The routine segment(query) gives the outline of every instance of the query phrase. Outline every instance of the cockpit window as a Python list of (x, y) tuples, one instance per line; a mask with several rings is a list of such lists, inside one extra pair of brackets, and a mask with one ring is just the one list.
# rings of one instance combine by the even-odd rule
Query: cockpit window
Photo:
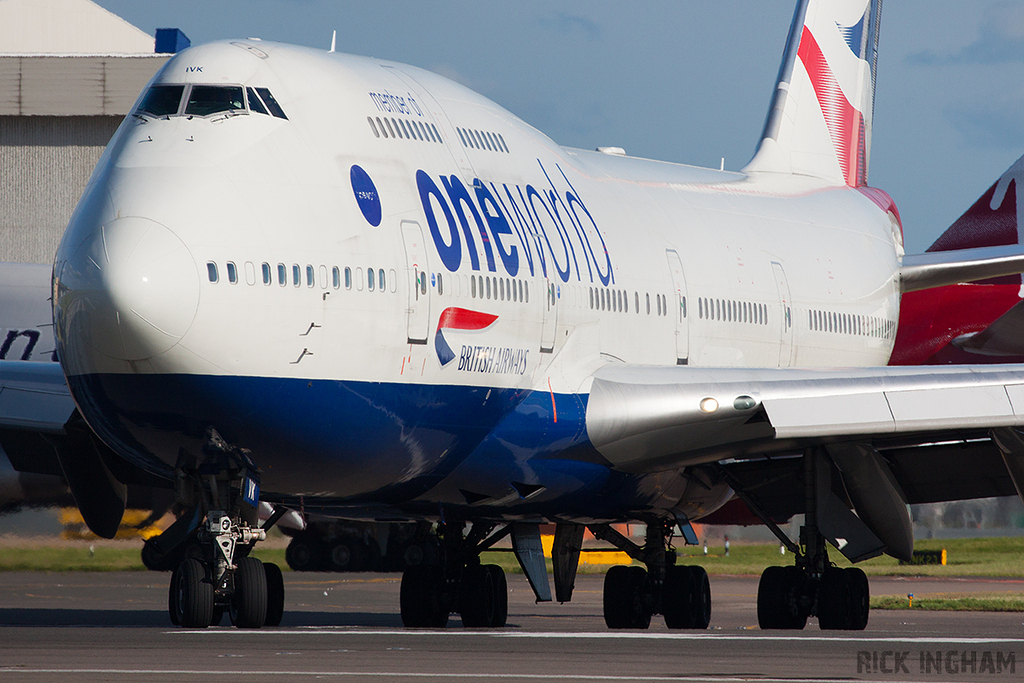
[(154, 85), (149, 89), (139, 107), (139, 112), (150, 114), (158, 117), (175, 115), (178, 111), (184, 90), (184, 85)]
[(287, 120), (287, 117), (278, 103), (267, 88), (261, 88), (257, 87), (256, 91), (273, 116)]
[(185, 111), (186, 115), (204, 116), (224, 112), (228, 113), (233, 112), (245, 113), (245, 101), (242, 88), (238, 86), (220, 86), (194, 85), (191, 89)]
[(252, 88), (248, 87), (246, 90), (249, 108), (253, 112), (266, 115), (270, 115)]

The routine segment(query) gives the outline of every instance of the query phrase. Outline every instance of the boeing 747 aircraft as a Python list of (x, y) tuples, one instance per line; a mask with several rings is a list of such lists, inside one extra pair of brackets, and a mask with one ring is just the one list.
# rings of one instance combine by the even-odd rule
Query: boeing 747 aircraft
[[(2, 433), (37, 434), (38, 457), (56, 458), (91, 529), (108, 534), (122, 514), (125, 485), (142, 480), (173, 486), (186, 515), (147, 548), (148, 563), (173, 569), (168, 602), (172, 621), (205, 628), (227, 609), (237, 627), (279, 622), (284, 598), (279, 571), (248, 556), (268, 527), (289, 510), (364, 520), (436, 522), (437, 560), (408, 568), (401, 585), (401, 615), (407, 626), (443, 626), (455, 612), (466, 626), (502, 627), (508, 610), (504, 574), (478, 561), (480, 552), (508, 536), (539, 600), (551, 599), (537, 524), (557, 523), (553, 553), (555, 600), (570, 600), (584, 527), (644, 564), (611, 568), (605, 579), (604, 614), (610, 628), (646, 628), (657, 613), (669, 628), (705, 628), (711, 615), (707, 573), (676, 562), (672, 531), (713, 512), (736, 494), (795, 553), (796, 564), (764, 571), (757, 598), (762, 628), (800, 628), (814, 615), (822, 628), (863, 629), (868, 619), (868, 584), (863, 571), (832, 566), (826, 541), (854, 562), (883, 553), (909, 557), (914, 540), (906, 504), (1024, 491), (1024, 370), (1019, 366), (889, 367), (903, 293), (1024, 271), (1019, 245), (905, 256), (899, 212), (885, 191), (868, 186), (880, 0), (799, 0), (758, 151), (742, 172), (728, 172), (628, 157), (619, 149), (565, 149), (491, 101), (438, 75), (399, 63), (252, 40), (225, 41), (188, 49), (166, 62), (101, 158), (57, 251), (51, 284), (58, 363), (5, 364), (0, 402)], [(626, 519), (646, 522), (647, 540), (638, 546), (610, 526)], [(789, 539), (772, 520), (804, 512), (800, 538)], [(261, 526), (254, 513), (260, 500), (278, 510)]]

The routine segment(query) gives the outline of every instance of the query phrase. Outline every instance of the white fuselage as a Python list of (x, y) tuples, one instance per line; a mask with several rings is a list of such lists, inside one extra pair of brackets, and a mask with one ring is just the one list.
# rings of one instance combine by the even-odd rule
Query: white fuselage
[[(607, 364), (781, 367), (885, 365), (891, 351), (898, 314), (899, 226), (867, 193), (796, 175), (731, 173), (560, 147), (507, 111), (462, 86), (417, 68), (371, 59), (247, 41), (192, 48), (171, 59), (152, 84), (236, 84), (272, 90), (288, 119), (243, 110), (240, 115), (131, 117), (122, 125), (100, 163), (58, 251), (54, 274), (66, 292), (82, 294), (56, 303), (62, 362), (69, 377), (133, 375), (274, 378), (290, 380), (518, 390), (585, 397), (594, 371)], [(175, 450), (148, 445), (165, 463), (174, 464)], [(76, 324), (74, 310), (94, 310)]]

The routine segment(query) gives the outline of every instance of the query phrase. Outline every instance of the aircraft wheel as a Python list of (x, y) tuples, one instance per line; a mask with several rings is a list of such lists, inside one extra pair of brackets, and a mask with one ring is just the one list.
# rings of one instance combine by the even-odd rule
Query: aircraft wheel
[(442, 628), (447, 624), (449, 613), (448, 605), (444, 595), (445, 581), (442, 568), (435, 565), (415, 565), (407, 569), (403, 574), (400, 592), (400, 601), (402, 621), (406, 627)]
[(232, 622), (237, 628), (261, 628), (266, 620), (268, 603), (268, 595), (266, 574), (262, 564), (258, 559), (251, 557), (246, 557), (238, 560), (234, 576), (234, 592), (230, 604), (230, 614)]
[(176, 606), (177, 623), (186, 628), (206, 628), (211, 624), (213, 615), (213, 587), (207, 576), (206, 569), (198, 559), (188, 558), (180, 563), (174, 574), (177, 594), (172, 600)]
[(325, 549), (320, 539), (310, 534), (301, 534), (293, 537), (286, 550), (286, 562), (293, 571), (322, 571), (324, 564)]
[(850, 578), (847, 572), (841, 569), (828, 569), (823, 575), (819, 589), (817, 610), (820, 628), (824, 630), (837, 630), (848, 629), (851, 618), (851, 591)]
[(850, 618), (848, 626), (849, 630), (864, 630), (868, 622), (870, 607), (870, 593), (868, 580), (865, 573), (861, 569), (853, 567), (845, 570), (848, 575), (848, 582), (850, 586)]
[(168, 608), (170, 620), (174, 626), (180, 626), (179, 615), (179, 607), (178, 598), (179, 594), (178, 583), (178, 567), (175, 567), (172, 572), (168, 593)]
[(651, 613), (644, 604), (643, 597), (644, 586), (646, 579), (646, 572), (642, 567), (618, 565), (610, 568), (605, 577), (603, 596), (604, 617), (608, 627), (614, 629), (644, 629), (649, 628)]
[(806, 615), (802, 615), (797, 612), (793, 599), (799, 579), (799, 570), (795, 567), (781, 567), (775, 566), (764, 569), (759, 584), (757, 606), (758, 621), (760, 629), (803, 629), (806, 623)]
[(460, 606), (463, 623), (466, 627), (487, 627), (491, 628), (504, 626), (507, 619), (507, 583), (502, 569), (495, 565), (479, 565), (465, 568), (460, 588)]
[(709, 579), (705, 568), (693, 565), (690, 569), (692, 578), (693, 598), (691, 605), (691, 624), (688, 628), (705, 629), (709, 627), (711, 612), (711, 595)]
[(704, 629), (709, 625), (711, 608), (710, 587), (706, 572), (700, 566), (667, 566), (662, 596), (662, 610), (667, 628), (680, 629), (687, 628)]
[(354, 537), (341, 537), (331, 546), (329, 556), (329, 566), (332, 571), (343, 572), (357, 572), (363, 570), (367, 556), (367, 549), (361, 540)]
[(264, 625), (269, 626), (279, 626), (283, 617), (285, 592), (282, 571), (275, 563), (262, 563), (265, 574), (267, 590), (267, 610)]

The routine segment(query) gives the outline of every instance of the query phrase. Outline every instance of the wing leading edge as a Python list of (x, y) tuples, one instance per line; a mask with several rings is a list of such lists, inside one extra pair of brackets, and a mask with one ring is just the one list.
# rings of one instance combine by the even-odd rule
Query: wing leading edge
[(742, 456), (753, 456), (839, 442), (870, 442), (906, 446), (952, 439), (974, 438), (995, 428), (1024, 426), (1024, 365), (993, 366), (900, 367), (860, 368), (827, 370), (618, 366), (600, 371), (594, 376), (586, 414), (587, 429), (592, 444), (616, 469), (632, 472), (648, 472)]

